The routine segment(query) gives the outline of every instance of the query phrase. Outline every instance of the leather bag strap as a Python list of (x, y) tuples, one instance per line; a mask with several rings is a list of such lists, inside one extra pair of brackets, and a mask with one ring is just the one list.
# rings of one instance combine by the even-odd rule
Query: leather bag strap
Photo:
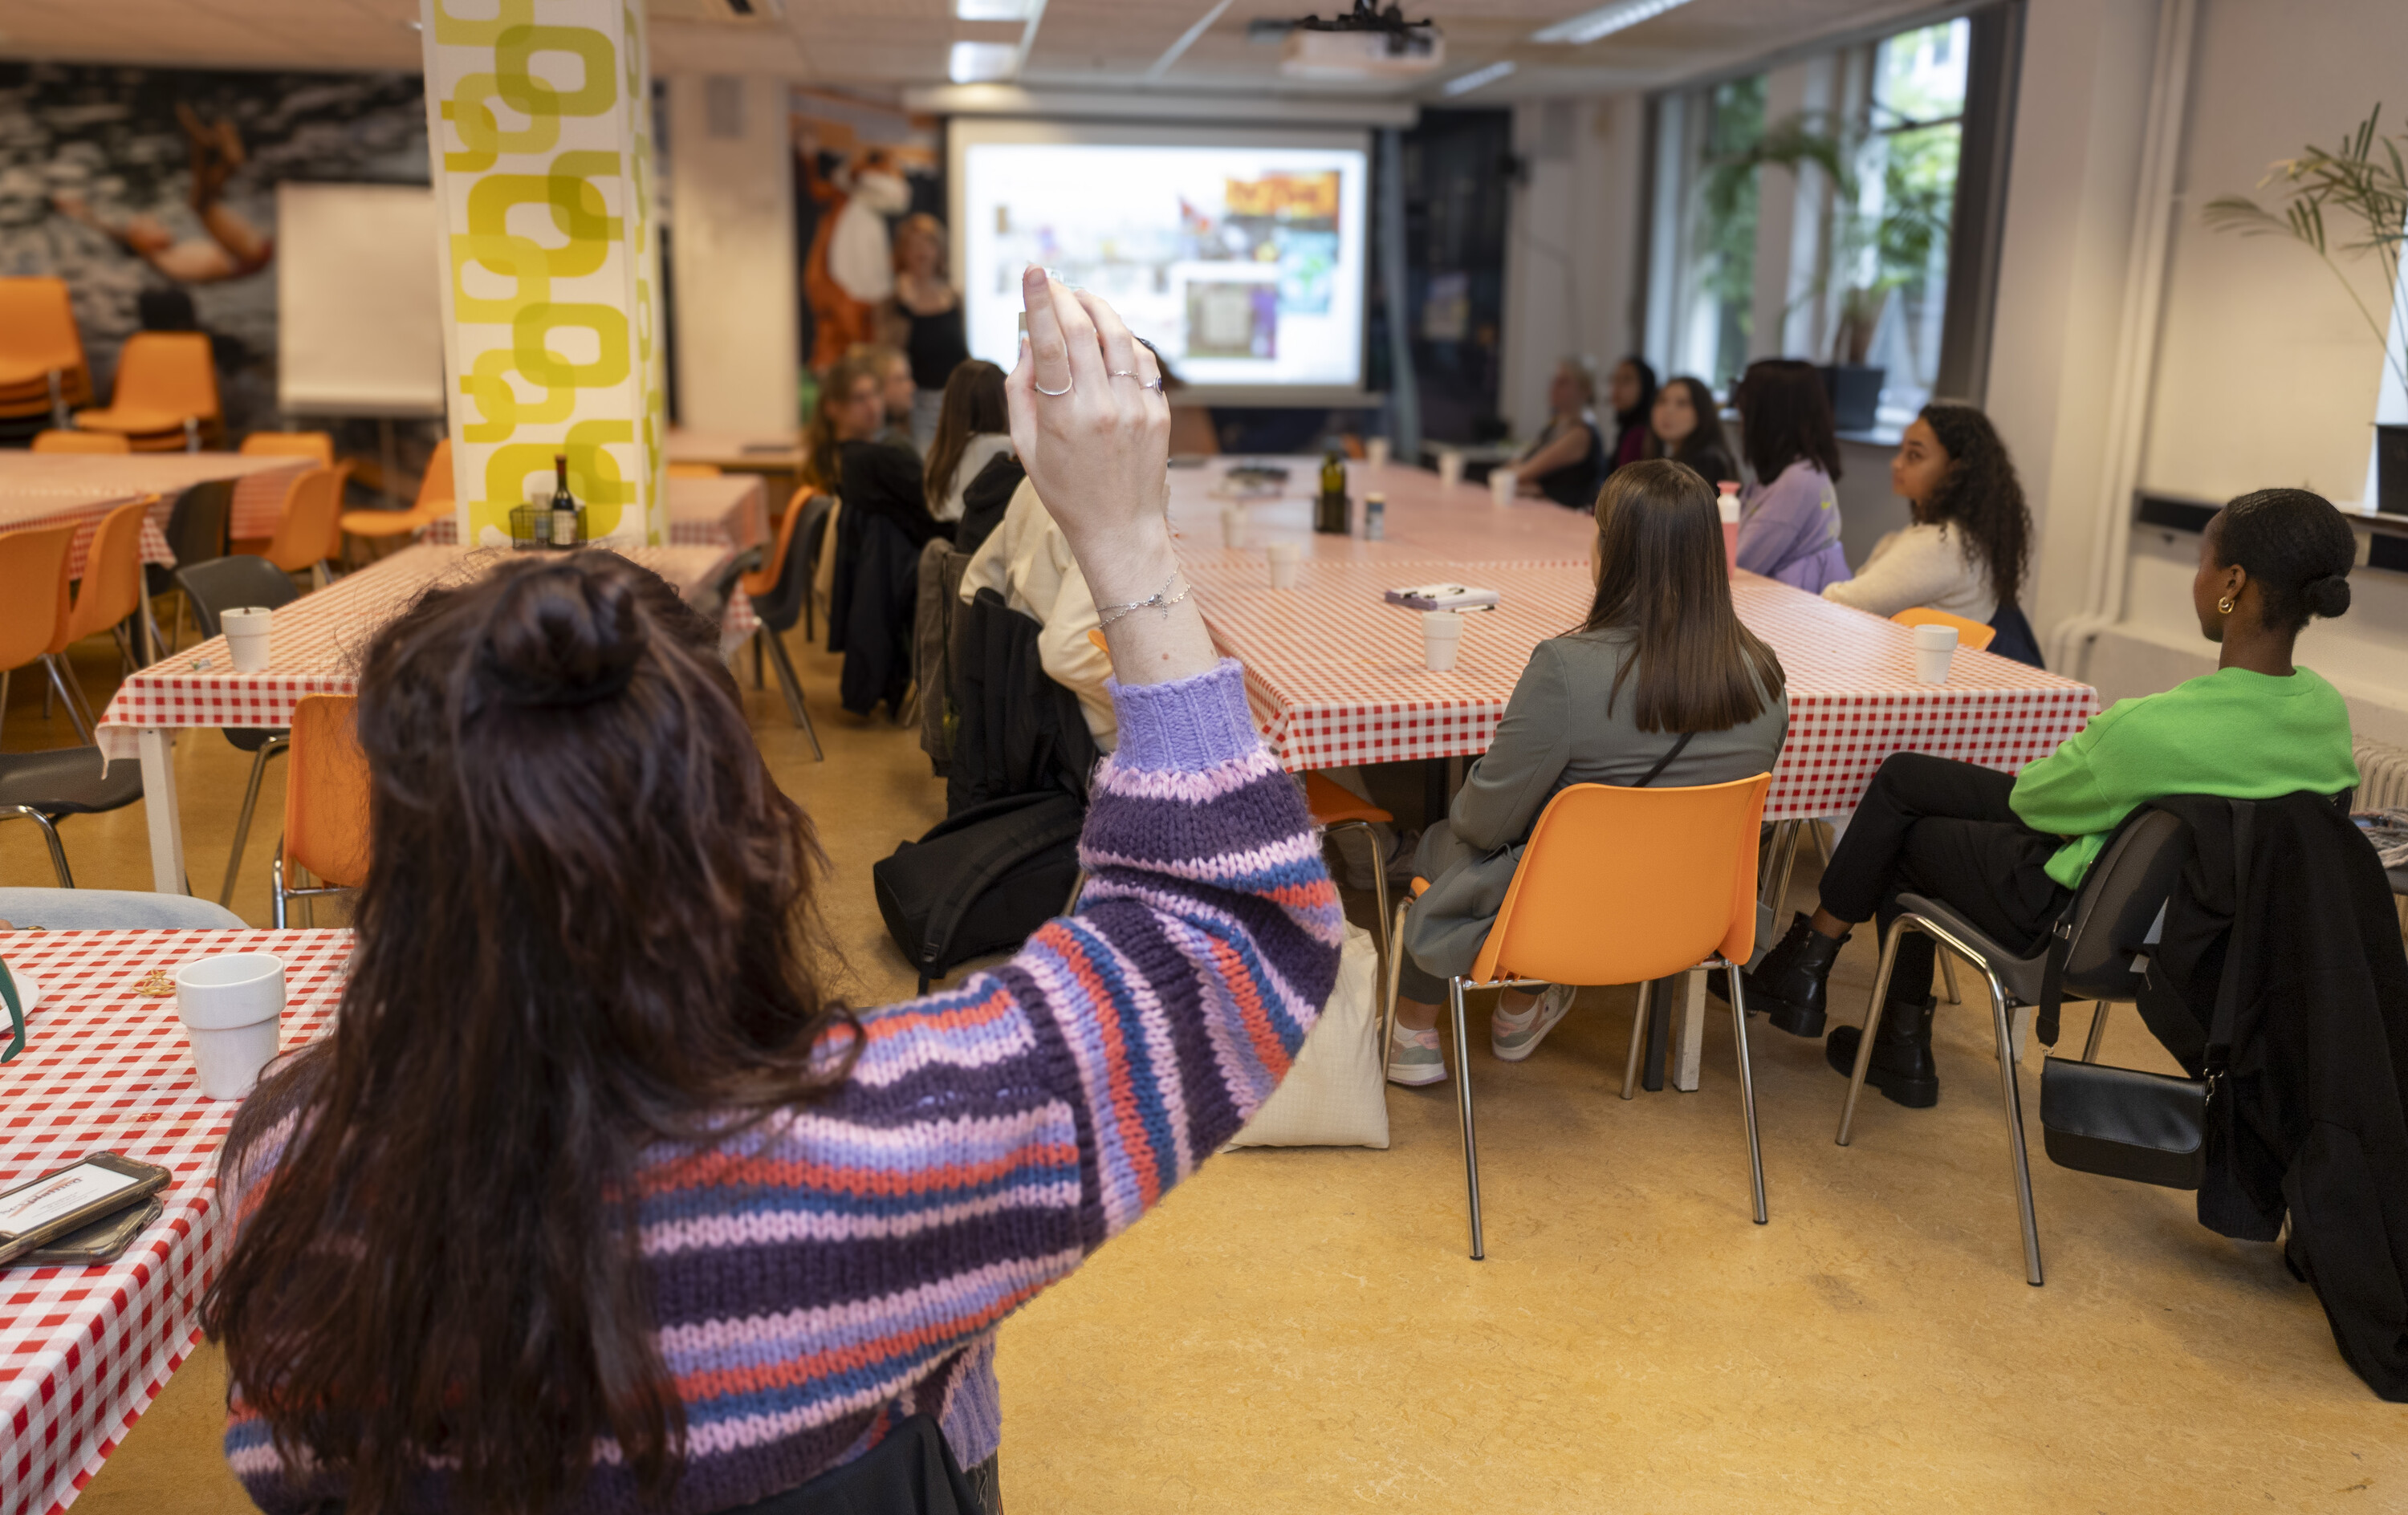
[(1648, 787), (1687, 746), (1695, 734), (1691, 731), (1680, 734), (1670, 748), (1641, 779), (1630, 787)]

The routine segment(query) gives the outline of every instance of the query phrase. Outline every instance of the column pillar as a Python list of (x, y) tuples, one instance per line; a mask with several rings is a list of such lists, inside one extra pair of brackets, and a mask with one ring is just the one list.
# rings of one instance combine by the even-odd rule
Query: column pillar
[(555, 454), (566, 453), (571, 492), (588, 510), (588, 536), (638, 545), (666, 540), (662, 444), (666, 355), (657, 333), (658, 250), (652, 200), (651, 92), (641, 6), (618, 0), (421, 0), (433, 181), (444, 244), (447, 391), (461, 541), (507, 545), (509, 511), (538, 487), (549, 496)]

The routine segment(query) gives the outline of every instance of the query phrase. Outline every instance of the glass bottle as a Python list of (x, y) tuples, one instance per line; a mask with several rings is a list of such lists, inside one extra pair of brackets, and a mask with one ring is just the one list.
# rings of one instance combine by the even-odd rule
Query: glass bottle
[(1326, 454), (1320, 473), (1320, 493), (1313, 529), (1318, 533), (1347, 536), (1350, 529), (1346, 470), (1340, 451), (1333, 447)]
[(556, 484), (551, 502), (551, 541), (555, 548), (569, 549), (578, 545), (579, 533), (576, 503), (568, 490), (566, 459), (564, 453), (555, 455)]

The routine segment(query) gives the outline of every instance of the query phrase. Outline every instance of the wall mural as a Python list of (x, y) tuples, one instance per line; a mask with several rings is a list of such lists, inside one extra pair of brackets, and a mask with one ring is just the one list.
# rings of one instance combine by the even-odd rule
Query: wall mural
[(416, 75), (262, 73), (0, 63), (0, 276), (50, 275), (66, 280), (95, 378), (105, 394), (123, 338), (143, 327), (196, 326), (212, 336), (229, 436), (276, 424), (275, 184), (283, 178), (348, 182), (428, 182), (426, 116)]

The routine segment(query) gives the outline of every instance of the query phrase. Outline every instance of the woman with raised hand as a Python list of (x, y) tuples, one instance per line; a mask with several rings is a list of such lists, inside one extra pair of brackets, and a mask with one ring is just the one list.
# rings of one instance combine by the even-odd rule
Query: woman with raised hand
[(1842, 471), (1829, 402), (1819, 371), (1809, 363), (1775, 359), (1752, 363), (1742, 379), (1737, 401), (1742, 416), (1742, 450), (1756, 480), (1744, 492), (1737, 565), (1814, 593), (1851, 576), (1841, 543), (1842, 520), (1835, 485)]
[(648, 573), (605, 551), (509, 563), (475, 583), (435, 591), (376, 636), (363, 666), (359, 729), (371, 779), (372, 869), (358, 899), (352, 974), (330, 1035), (273, 1070), (238, 1115), (220, 1171), (238, 1233), (204, 1310), (232, 1376), (229, 1462), (267, 1511), (810, 1510), (846, 1492), (907, 1489), (939, 1461), (964, 1504), (994, 1510), (1000, 1416), (993, 1351), (1000, 1320), (1141, 1215), (1233, 1134), (1280, 1080), (1334, 980), (1343, 920), (1300, 800), (1251, 725), (1238, 665), (1218, 659), (1176, 568), (1162, 505), (1168, 416), (1150, 361), (1109, 307), (1029, 271), (1030, 339), (1008, 385), (1017, 449), (1106, 607), (1121, 748), (1098, 768), (1080, 858), (1091, 876), (1080, 913), (1044, 925), (1010, 961), (921, 1001), (856, 1012), (829, 996), (810, 926), (820, 859), (809, 822), (763, 766), (710, 628)]

